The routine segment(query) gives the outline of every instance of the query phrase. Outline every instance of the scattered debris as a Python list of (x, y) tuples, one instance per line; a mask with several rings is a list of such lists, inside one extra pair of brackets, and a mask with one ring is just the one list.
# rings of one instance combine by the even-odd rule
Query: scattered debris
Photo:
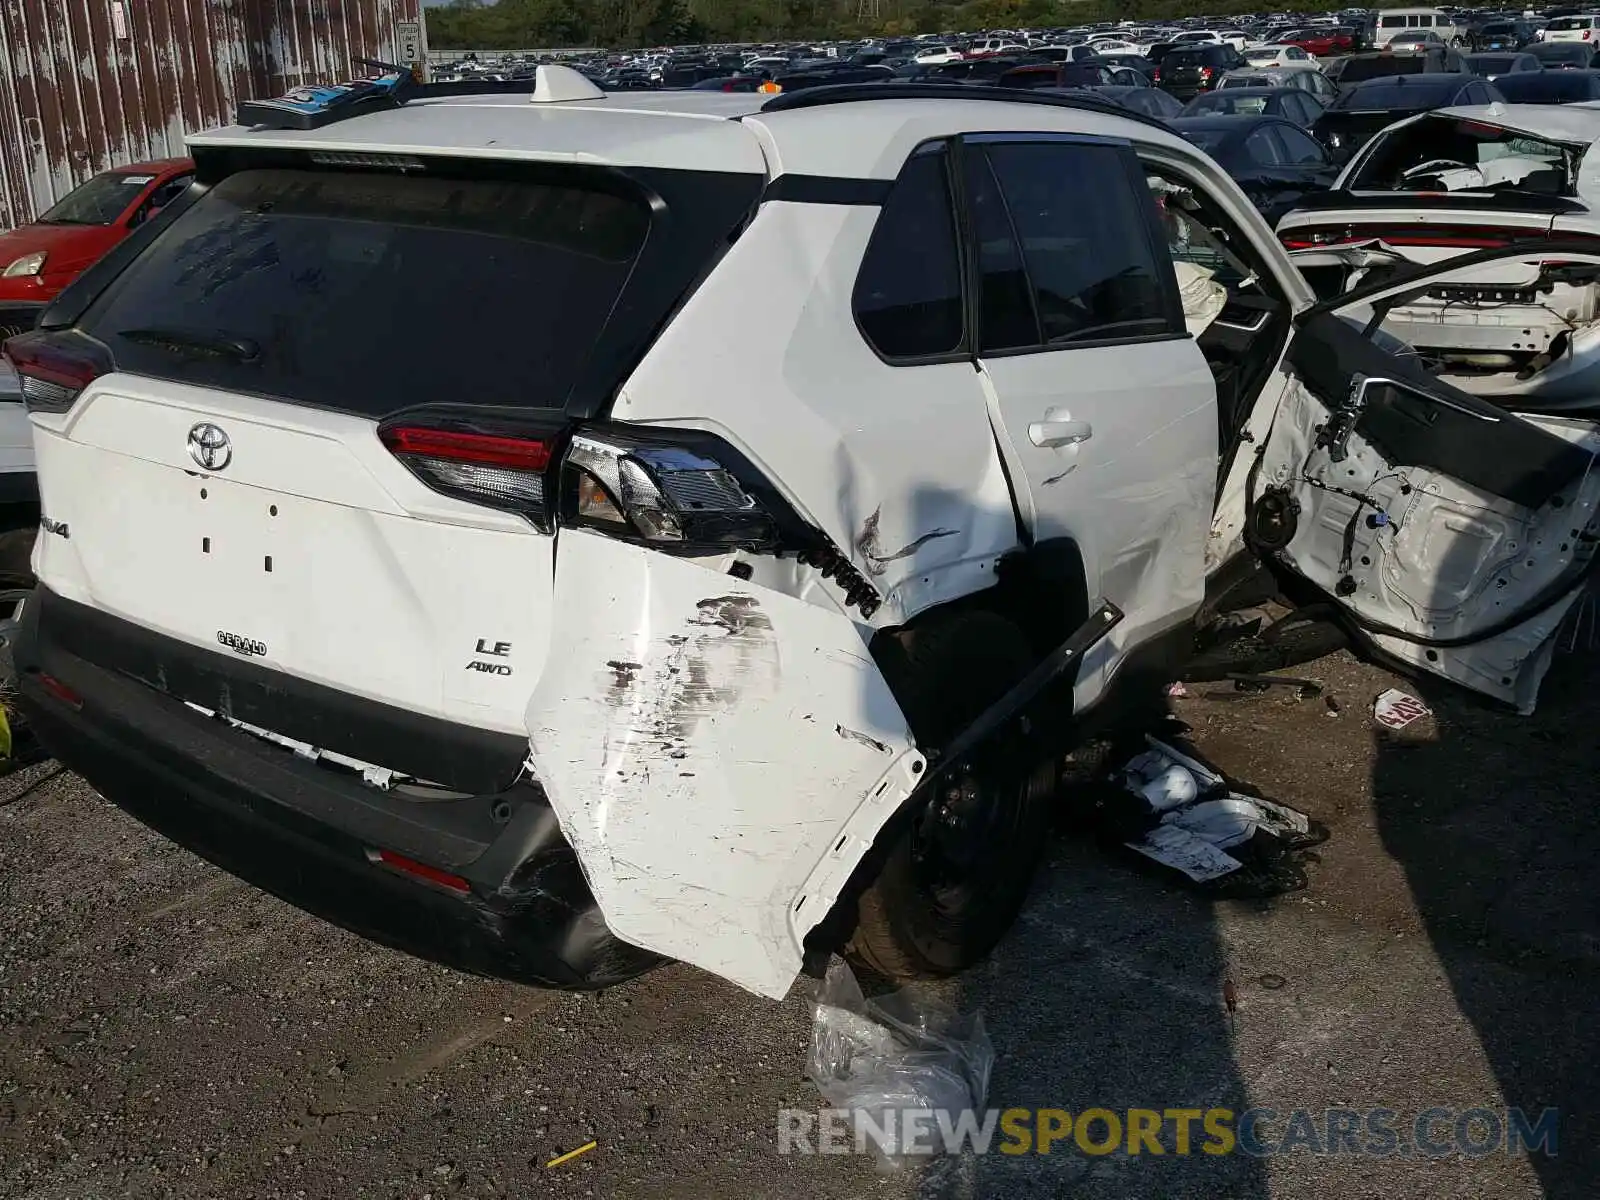
[(596, 1140), (592, 1140), (571, 1151), (556, 1156), (546, 1163), (547, 1168), (556, 1167), (574, 1159), (596, 1148), (598, 1144)]
[(1257, 979), (1260, 986), (1267, 990), (1280, 990), (1287, 984), (1287, 978), (1277, 973), (1264, 973)]
[(1263, 692), (1274, 686), (1296, 687), (1300, 699), (1313, 699), (1323, 694), (1324, 687), (1319, 681), (1274, 675), (1259, 675), (1235, 673), (1228, 673), (1227, 678), (1233, 681), (1236, 691)]
[[(1265, 897), (1303, 889), (1308, 882), (1303, 865), (1310, 848), (1328, 839), (1328, 829), (1293, 808), (1237, 790), (1220, 774), (1189, 753), (1146, 733), (1140, 745), (1129, 743), (1109, 760), (1113, 765), (1102, 779), (1084, 784), (1075, 800), (1102, 835), (1180, 873), (1216, 896)], [(1182, 722), (1169, 723), (1181, 731)]]
[(850, 968), (837, 957), (831, 961), (817, 997), (807, 1074), (830, 1105), (850, 1113), (853, 1126), (872, 1132), (868, 1140), (881, 1169), (897, 1170), (944, 1147), (937, 1138), (930, 1145), (916, 1130), (899, 1129), (894, 1120), (901, 1111), (924, 1110), (946, 1115), (940, 1120), (956, 1121), (964, 1111), (983, 1112), (994, 1054), (980, 1014), (958, 1015), (903, 990), (866, 1000)]
[(1329, 716), (1338, 716), (1342, 711), (1342, 706), (1335, 695), (1330, 693), (1325, 698), (1325, 703)]
[(1388, 689), (1379, 695), (1374, 702), (1373, 716), (1378, 723), (1390, 729), (1397, 730), (1406, 728), (1417, 720), (1430, 715), (1432, 710), (1419, 698), (1397, 689)]
[(1184, 683), (1180, 681), (1169, 684), (1166, 690), (1166, 694), (1169, 698), (1180, 699), (1190, 698), (1191, 694)]

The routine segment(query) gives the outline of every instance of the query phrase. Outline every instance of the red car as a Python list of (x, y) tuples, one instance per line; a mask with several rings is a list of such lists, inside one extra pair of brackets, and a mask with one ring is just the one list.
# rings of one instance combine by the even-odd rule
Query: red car
[(31, 329), (41, 309), (81, 273), (183, 191), (193, 178), (194, 164), (186, 158), (132, 165), (100, 174), (78, 187), (33, 223), (0, 235), (0, 339)]
[(1354, 29), (1347, 27), (1305, 28), (1277, 39), (1277, 44), (1297, 46), (1317, 58), (1354, 53), (1358, 47)]

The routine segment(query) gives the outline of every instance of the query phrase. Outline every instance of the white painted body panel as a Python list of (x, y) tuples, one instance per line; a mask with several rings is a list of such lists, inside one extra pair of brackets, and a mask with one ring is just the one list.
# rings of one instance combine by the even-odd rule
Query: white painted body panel
[(692, 963), (763, 995), (781, 999), (801, 967), (803, 936), (828, 912), (858, 858), (914, 785), (921, 763), (894, 698), (866, 650), (861, 628), (843, 616), (704, 566), (581, 531), (563, 533), (555, 597), (562, 630), (527, 712), (532, 769), (543, 784), (612, 931), (629, 942)]
[[(373, 422), (306, 407), (113, 374), (95, 382), (66, 415), (33, 415), (44, 514), (70, 529), (70, 537), (40, 536), (35, 566), (42, 583), (63, 596), (223, 655), (216, 635), (224, 631), (266, 644), (262, 665), (414, 711), (505, 732), (521, 732), (527, 691), (540, 671), (552, 621), (550, 603), (554, 542), (517, 517), (450, 499), (426, 488), (380, 445)], [(233, 440), (233, 461), (218, 474), (204, 476), (186, 452), (188, 430), (202, 420), (220, 425)], [(467, 671), (478, 637), (511, 644), (511, 677)]]
[[(1114, 673), (1122, 654), (1191, 617), (1203, 601), (1205, 545), (1215, 497), (1218, 445), (1216, 394), (1211, 372), (1192, 337), (1133, 345), (1075, 348), (983, 359), (983, 377), (1026, 524), (1037, 541), (1070, 536), (1083, 551), (1089, 596), (1107, 598), (1125, 613), (1124, 620), (1090, 652), (1079, 677), (1078, 704), (1091, 704)], [(1081, 421), (1093, 434), (1081, 443), (1040, 447), (1030, 433), (1036, 422)]]
[(885, 600), (873, 623), (891, 626), (937, 604), (992, 584), (996, 559), (1017, 544), (1014, 510), (978, 375), (969, 363), (892, 367), (878, 358), (855, 327), (849, 300), (878, 208), (768, 203), (658, 341), (623, 388), (612, 413), (618, 420), (705, 428), (733, 441), (850, 558)]
[[(1575, 556), (1594, 552), (1569, 531), (1590, 528), (1600, 504), (1600, 470), (1590, 472), (1562, 494), (1563, 504), (1533, 511), (1423, 467), (1397, 467), (1357, 433), (1350, 438), (1348, 459), (1334, 467), (1314, 444), (1318, 429), (1329, 419), (1328, 407), (1301, 387), (1290, 391), (1264, 451), (1257, 487), (1288, 486), (1301, 506), (1298, 534), (1283, 553), (1287, 565), (1331, 594), (1340, 575), (1345, 535), (1360, 501), (1304, 482), (1304, 475), (1362, 488), (1391, 519), (1387, 525), (1372, 529), (1356, 519), (1350, 554), (1359, 590), (1339, 602), (1364, 618), (1411, 635), (1437, 639), (1470, 637), (1531, 602), (1571, 569)], [(1420, 670), (1436, 674), (1531, 714), (1561, 620), (1584, 588), (1580, 582), (1560, 602), (1503, 634), (1470, 645), (1430, 649), (1401, 637), (1379, 636), (1381, 649)], [(1593, 422), (1535, 417), (1534, 423), (1594, 453), (1600, 453), (1600, 435)]]

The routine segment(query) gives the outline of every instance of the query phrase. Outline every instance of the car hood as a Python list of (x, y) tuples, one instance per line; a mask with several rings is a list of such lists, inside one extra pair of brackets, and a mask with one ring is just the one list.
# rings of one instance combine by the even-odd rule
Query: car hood
[(49, 254), (48, 269), (51, 274), (84, 267), (95, 261), (120, 240), (126, 231), (120, 226), (47, 225), (33, 224), (0, 235), (0, 271), (18, 258), (41, 251)]

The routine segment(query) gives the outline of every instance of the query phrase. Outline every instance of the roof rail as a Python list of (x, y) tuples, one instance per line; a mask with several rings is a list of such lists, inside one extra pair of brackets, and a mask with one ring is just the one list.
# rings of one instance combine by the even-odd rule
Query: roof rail
[(1158, 118), (1129, 109), (1088, 89), (1019, 89), (980, 84), (867, 83), (818, 86), (795, 92), (781, 93), (762, 105), (761, 112), (768, 113), (874, 100), (939, 99), (1029, 104), (1086, 111), (1115, 116), (1170, 132), (1170, 126)]

